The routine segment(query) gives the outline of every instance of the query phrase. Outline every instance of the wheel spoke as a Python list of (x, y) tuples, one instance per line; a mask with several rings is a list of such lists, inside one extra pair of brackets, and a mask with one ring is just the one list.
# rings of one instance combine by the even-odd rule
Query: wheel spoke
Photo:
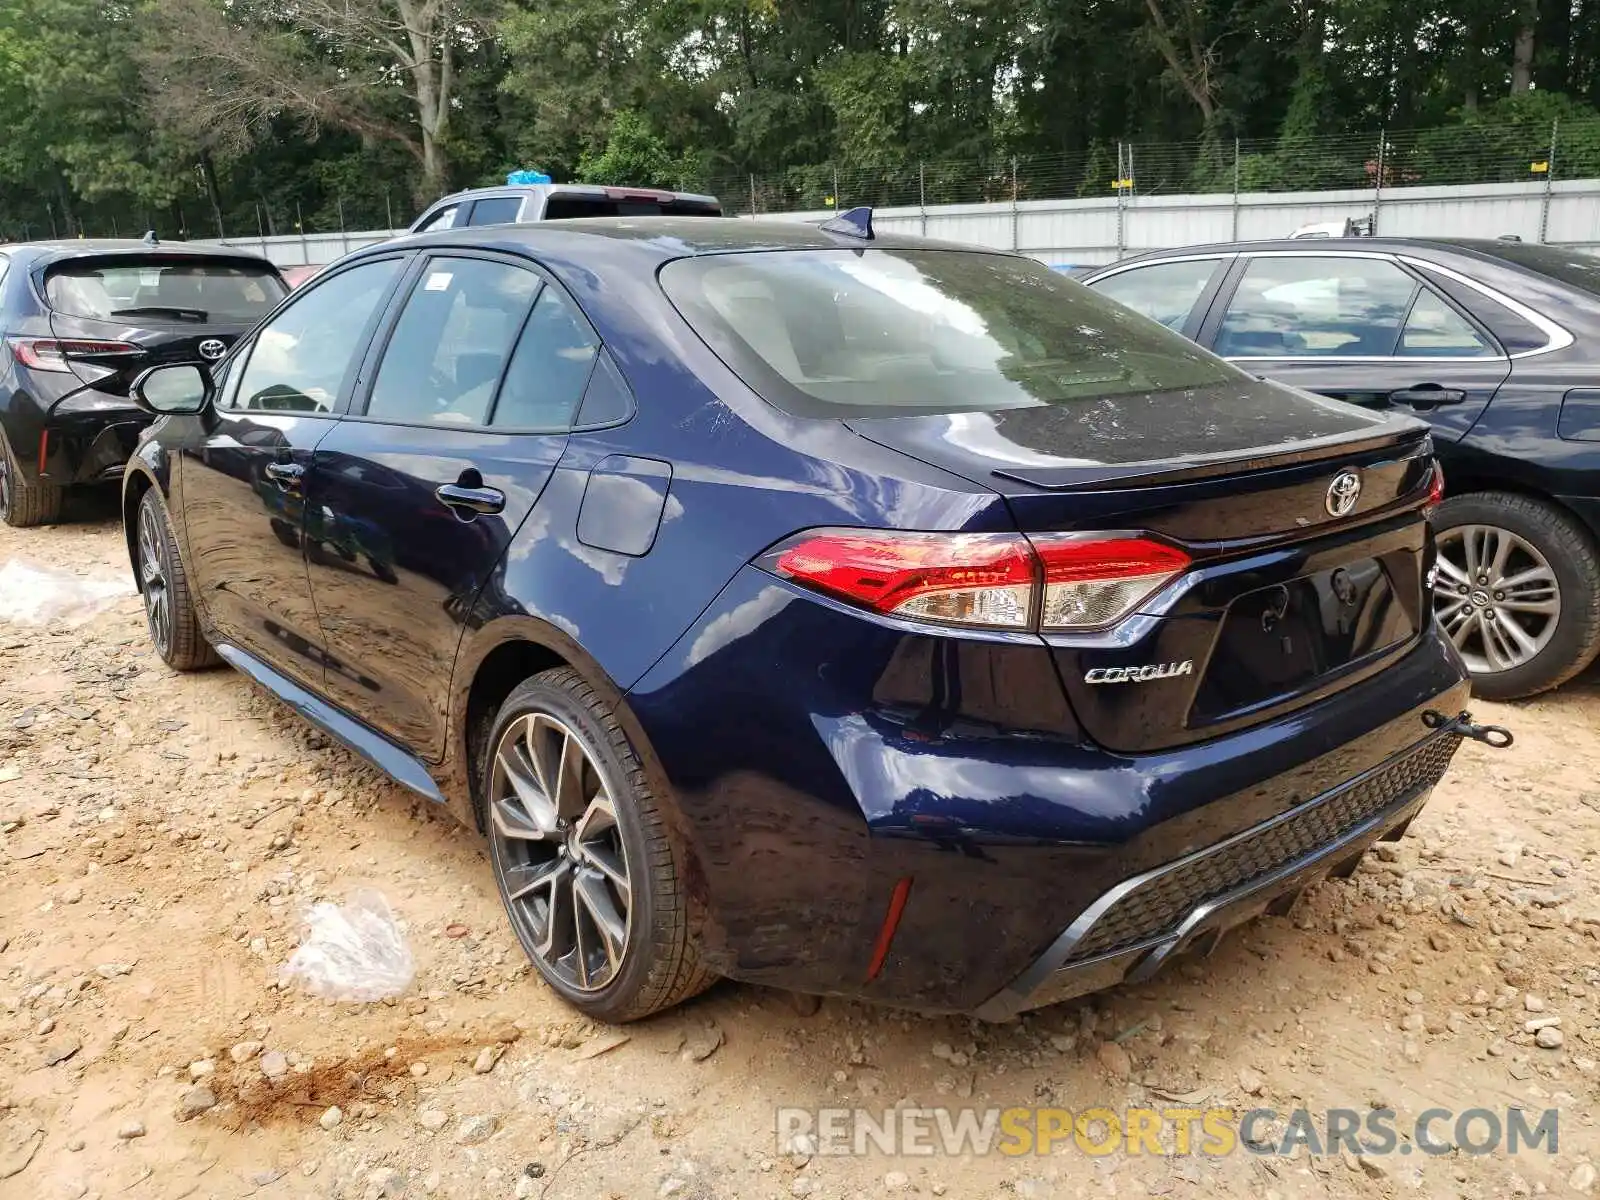
[(1537, 652), (1538, 648), (1535, 639), (1528, 634), (1517, 621), (1508, 617), (1503, 617), (1494, 622), (1508, 647), (1515, 643), (1515, 651), (1521, 651), (1513, 656), (1519, 661), (1524, 660)]
[(572, 883), (573, 874), (570, 862), (562, 859), (556, 868), (549, 873), (547, 901), (541, 929), (535, 921), (539, 936), (535, 951), (547, 962), (554, 964), (567, 954), (574, 943), (572, 937), (575, 914)]
[(533, 866), (515, 889), (508, 892), (507, 899), (514, 902), (523, 900), (541, 891), (550, 892), (561, 885), (563, 875), (571, 870), (570, 861), (564, 858), (557, 858), (540, 865)]
[(528, 840), (548, 840), (557, 834), (557, 815), (554, 807), (535, 779), (525, 748), (513, 742), (496, 756), (497, 768), (514, 791), (514, 797), (496, 797), (493, 806), (496, 827), (503, 837)]
[(1487, 564), (1484, 568), (1488, 576), (1488, 582), (1492, 587), (1502, 577), (1508, 557), (1514, 548), (1514, 541), (1510, 536), (1490, 529), (1485, 534)]
[(1524, 599), (1516, 597), (1509, 597), (1503, 601), (1496, 601), (1496, 608), (1503, 610), (1541, 614), (1555, 614), (1559, 612), (1559, 601), (1552, 596), (1544, 599)]
[(1556, 591), (1557, 584), (1552, 570), (1547, 566), (1540, 564), (1499, 581), (1496, 586), (1504, 591), (1519, 591), (1527, 589)]
[(584, 811), (587, 798), (583, 793), (583, 782), (588, 760), (578, 739), (568, 731), (564, 731), (557, 767), (555, 789), (552, 793), (558, 813), (574, 818)]
[(1458, 650), (1463, 648), (1469, 635), (1477, 628), (1477, 619), (1476, 614), (1469, 615), (1463, 612), (1459, 616), (1453, 626), (1447, 626), (1447, 633)]
[(588, 957), (590, 952), (584, 933), (585, 922), (584, 910), (580, 908), (578, 901), (579, 889), (575, 875), (573, 885), (569, 890), (572, 900), (571, 909), (571, 925), (573, 934), (574, 966), (578, 984), (582, 988), (587, 989), (592, 986)]
[(575, 876), (574, 893), (580, 905), (587, 911), (595, 930), (599, 934), (609, 967), (614, 972), (620, 963), (626, 945), (627, 923), (614, 902), (605, 878), (596, 872), (582, 871)]
[(1441, 551), (1436, 561), (1438, 571), (1457, 584), (1468, 584), (1470, 581), (1465, 571), (1445, 555), (1441, 546)]

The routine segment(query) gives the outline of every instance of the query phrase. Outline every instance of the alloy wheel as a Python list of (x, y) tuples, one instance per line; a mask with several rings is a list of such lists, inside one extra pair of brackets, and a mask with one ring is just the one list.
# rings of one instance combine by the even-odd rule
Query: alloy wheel
[(172, 609), (166, 557), (166, 537), (157, 512), (151, 504), (142, 504), (139, 511), (138, 530), (139, 573), (151, 638), (158, 652), (164, 657), (169, 653), (172, 639)]
[(1492, 525), (1470, 524), (1447, 528), (1438, 534), (1438, 559), (1433, 591), (1437, 618), (1473, 673), (1506, 671), (1526, 663), (1543, 650), (1556, 632), (1561, 613), (1560, 587), (1550, 563), (1532, 543), (1509, 530)]
[(540, 712), (518, 716), (506, 729), (495, 749), (488, 801), (491, 836), (496, 839), (508, 907), (526, 946), (539, 958), (545, 970), (578, 992), (598, 992), (614, 981), (623, 964), (632, 930), (633, 891), (628, 860), (613, 797), (580, 735), (555, 717)]

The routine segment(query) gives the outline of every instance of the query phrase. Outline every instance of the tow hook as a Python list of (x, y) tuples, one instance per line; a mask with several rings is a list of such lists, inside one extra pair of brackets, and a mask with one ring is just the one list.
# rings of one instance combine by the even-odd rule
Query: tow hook
[(1422, 718), (1424, 723), (1429, 729), (1443, 730), (1461, 737), (1472, 739), (1494, 748), (1509, 748), (1514, 742), (1513, 734), (1506, 728), (1496, 725), (1482, 725), (1474, 723), (1469, 712), (1463, 711), (1453, 718), (1434, 710), (1426, 710)]

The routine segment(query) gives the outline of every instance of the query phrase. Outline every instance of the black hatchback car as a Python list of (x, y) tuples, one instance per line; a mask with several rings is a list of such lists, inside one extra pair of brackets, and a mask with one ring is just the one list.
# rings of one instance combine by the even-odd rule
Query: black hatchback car
[(80, 240), (0, 246), (0, 489), (0, 519), (13, 526), (35, 525), (56, 518), (65, 488), (80, 484), (117, 480), (138, 436), (150, 419), (128, 395), (137, 374), (163, 362), (219, 360), (235, 340), (288, 292), (275, 267), (261, 256), (225, 248), (162, 244), (147, 241)]
[(1600, 649), (1600, 258), (1578, 252), (1509, 241), (1363, 238), (1317, 242), (1281, 241), (1192, 247), (1127, 259), (1086, 278), (1087, 285), (1170, 327), (1253, 373), (1367, 407), (1414, 413), (1429, 421), (1446, 478), (1447, 498), (1435, 518), (1440, 554), (1432, 589), (1439, 619), (1473, 672), (1474, 692), (1495, 699), (1519, 698), (1556, 686), (1586, 668)]
[(663, 218), (573, 220), (429, 232), (357, 251), (295, 292), (215, 366), (154, 369), (135, 393), (160, 413), (125, 473), (124, 524), (156, 651), (178, 670), (229, 662), (413, 789), (483, 831), (513, 929), (550, 986), (594, 1017), (636, 1018), (689, 996), (716, 976), (997, 1017), (1156, 971), (1163, 962), (1340, 870), (1414, 818), (1456, 751), (1467, 675), (1426, 604), (1437, 476), (1426, 426), (1405, 414), (1367, 412), (1258, 380), (1028, 258), (911, 238), (874, 235), (860, 215), (837, 226)]

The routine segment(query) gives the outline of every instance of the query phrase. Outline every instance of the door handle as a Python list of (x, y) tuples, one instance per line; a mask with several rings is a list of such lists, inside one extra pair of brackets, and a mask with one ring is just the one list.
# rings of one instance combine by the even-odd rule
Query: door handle
[(297, 488), (305, 473), (304, 466), (296, 463), (272, 462), (265, 467), (265, 475), (275, 482), (280, 489), (287, 492)]
[(446, 484), (436, 488), (435, 495), (440, 503), (453, 510), (458, 517), (469, 519), (477, 515), (493, 515), (503, 511), (506, 501), (504, 493), (497, 489), (486, 487), (469, 487), (458, 484)]
[(1443, 405), (1458, 404), (1464, 402), (1468, 396), (1464, 389), (1448, 388), (1433, 384), (1423, 384), (1411, 388), (1401, 389), (1391, 392), (1388, 397), (1391, 402), (1408, 404), (1418, 411), (1428, 411)]

